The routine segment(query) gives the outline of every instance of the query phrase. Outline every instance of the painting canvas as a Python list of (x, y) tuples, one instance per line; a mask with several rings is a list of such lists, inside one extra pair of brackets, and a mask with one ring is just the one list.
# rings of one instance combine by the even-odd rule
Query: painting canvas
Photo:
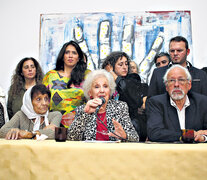
[[(96, 13), (66, 14), (42, 14), (40, 18), (40, 58), (41, 64), (45, 73), (50, 70), (54, 69), (57, 56), (63, 44), (68, 41), (73, 40), (77, 42), (88, 57), (88, 69), (94, 70), (95, 69), (101, 68), (102, 63), (108, 54), (113, 51), (124, 51), (130, 56), (131, 60), (135, 61), (139, 66), (140, 75), (143, 82), (147, 82), (148, 83), (150, 75), (155, 67), (153, 60), (156, 54), (160, 52), (168, 52), (169, 40), (173, 37), (179, 35), (183, 36), (188, 40), (191, 51), (192, 52), (191, 16), (190, 11), (152, 11), (148, 12), (138, 12)], [(193, 54), (191, 53), (187, 59), (193, 64)]]

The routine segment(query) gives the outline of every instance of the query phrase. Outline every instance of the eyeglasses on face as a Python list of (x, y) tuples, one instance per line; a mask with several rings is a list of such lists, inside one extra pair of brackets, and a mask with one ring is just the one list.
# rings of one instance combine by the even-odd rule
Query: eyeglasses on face
[(174, 85), (176, 82), (177, 80), (179, 85), (183, 85), (187, 82), (185, 81), (188, 81), (188, 79), (180, 78), (178, 79), (168, 79), (167, 82), (169, 85)]
[(160, 67), (162, 63), (164, 66), (166, 63), (166, 66), (168, 61), (166, 60), (162, 60), (161, 62), (157, 62), (156, 65), (156, 67)]

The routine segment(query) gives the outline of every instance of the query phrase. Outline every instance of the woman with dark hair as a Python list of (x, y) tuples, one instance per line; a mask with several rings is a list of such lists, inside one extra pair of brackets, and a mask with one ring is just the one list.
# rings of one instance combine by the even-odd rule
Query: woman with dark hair
[(130, 74), (130, 68), (129, 63), (130, 65), (130, 59), (128, 55), (124, 52), (118, 51), (116, 51), (107, 56), (105, 60), (102, 65), (102, 67), (112, 74), (116, 83), (116, 91), (113, 97), (114, 99), (119, 100), (126, 102), (129, 108), (129, 113), (132, 123), (134, 126), (139, 135), (140, 139), (140, 141), (145, 141), (147, 136), (146, 131), (146, 122), (144, 122), (138, 113), (138, 108), (141, 108), (143, 101), (144, 94), (143, 93), (143, 86), (141, 82), (141, 80), (138, 74), (134, 73)]
[(59, 127), (60, 125), (61, 118), (62, 116), (60, 112), (49, 112), (48, 110), (50, 99), (51, 94), (49, 90), (42, 84), (40, 84), (29, 88), (25, 93), (23, 97), (23, 104), (20, 111), (19, 111), (13, 116), (11, 120), (4, 125), (0, 130), (0, 138), (5, 138), (9, 140), (11, 139), (15, 140), (20, 139), (30, 139), (36, 137), (36, 135), (40, 136), (44, 134), (47, 138), (52, 139), (54, 139), (55, 135), (55, 127)]
[(70, 41), (65, 43), (61, 49), (58, 55), (55, 69), (48, 72), (43, 79), (43, 84), (51, 91), (51, 95), (50, 110), (52, 111), (56, 110), (62, 112), (63, 116), (61, 123), (63, 125), (68, 128), (74, 119), (75, 113), (74, 109), (78, 106), (84, 104), (85, 100), (84, 98), (84, 94), (82, 89), (82, 85), (86, 75), (91, 71), (88, 70), (84, 61), (83, 53), (81, 49), (78, 44), (74, 41)]
[(36, 84), (41, 84), (44, 75), (40, 66), (37, 60), (32, 57), (25, 57), (18, 63), (14, 73), (12, 77), (11, 84), (8, 95), (7, 112), (8, 110), (9, 119), (11, 119), (16, 112), (19, 111), (22, 105), (22, 99), (24, 94), (27, 89)]

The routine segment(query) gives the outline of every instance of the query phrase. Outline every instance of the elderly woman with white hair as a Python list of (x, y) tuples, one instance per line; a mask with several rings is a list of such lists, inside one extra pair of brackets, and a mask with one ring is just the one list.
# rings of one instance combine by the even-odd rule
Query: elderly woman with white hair
[(68, 140), (88, 140), (109, 141), (113, 141), (120, 140), (124, 141), (137, 142), (139, 141), (139, 137), (132, 124), (129, 116), (127, 103), (110, 99), (115, 90), (116, 85), (112, 76), (108, 71), (101, 69), (103, 70), (96, 70), (90, 73), (87, 77), (83, 85), (84, 94), (88, 101), (85, 105), (80, 106), (76, 108), (76, 114), (75, 119), (71, 125), (68, 130)]

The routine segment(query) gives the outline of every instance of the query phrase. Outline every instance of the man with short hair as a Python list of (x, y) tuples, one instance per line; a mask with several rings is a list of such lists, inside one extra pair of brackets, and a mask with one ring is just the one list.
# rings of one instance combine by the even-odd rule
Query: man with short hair
[(201, 142), (205, 142), (207, 139), (205, 135), (204, 135), (207, 131), (201, 131), (207, 129), (207, 96), (199, 94), (194, 92), (190, 92), (191, 86), (192, 77), (187, 69), (179, 65), (174, 65), (168, 69), (164, 76), (163, 80), (166, 87), (167, 93), (161, 95), (153, 96), (147, 100), (146, 110), (147, 118), (147, 131), (148, 137), (150, 141), (163, 142), (168, 142), (179, 141), (182, 136), (182, 129), (189, 129), (194, 130), (194, 141)]
[(162, 52), (158, 54), (157, 54), (154, 59), (154, 62), (157, 68), (167, 66), (170, 62), (170, 55), (168, 53)]
[(207, 77), (205, 73), (205, 72), (192, 66), (190, 62), (187, 61), (187, 56), (189, 55), (190, 51), (187, 40), (184, 37), (180, 36), (176, 36), (170, 40), (169, 48), (169, 52), (171, 59), (171, 61), (168, 66), (157, 68), (154, 71), (150, 82), (148, 94), (148, 98), (152, 96), (162, 94), (166, 92), (164, 83), (163, 83), (162, 79), (167, 69), (171, 66), (175, 64), (179, 64), (184, 67), (186, 67), (189, 71), (192, 77), (192, 86), (191, 90), (198, 93), (202, 94), (207, 95)]

